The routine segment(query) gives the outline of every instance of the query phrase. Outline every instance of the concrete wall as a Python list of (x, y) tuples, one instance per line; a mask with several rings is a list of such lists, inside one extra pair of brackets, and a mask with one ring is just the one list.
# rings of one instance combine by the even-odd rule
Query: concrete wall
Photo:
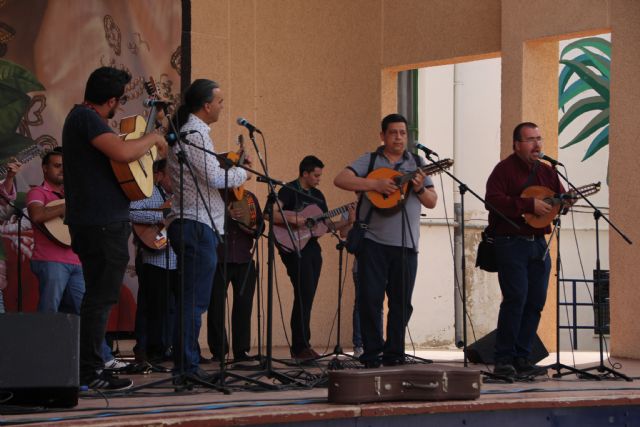
[[(510, 132), (515, 124), (523, 120), (537, 121), (544, 130), (548, 153), (554, 154), (557, 141), (557, 59), (557, 48), (548, 42), (581, 35), (601, 33), (611, 29), (614, 48), (612, 81), (611, 156), (611, 196), (612, 216), (622, 228), (630, 232), (637, 199), (629, 200), (639, 169), (633, 167), (637, 152), (635, 124), (639, 86), (636, 77), (640, 4), (630, 0), (569, 0), (565, 1), (485, 0), (427, 1), (419, 0), (258, 0), (192, 0), (192, 78), (207, 76), (220, 80), (226, 97), (226, 110), (214, 132), (217, 148), (224, 148), (236, 133), (235, 118), (241, 115), (256, 123), (266, 133), (271, 174), (280, 179), (294, 179), (298, 160), (310, 152), (325, 160), (325, 182), (320, 186), (332, 207), (352, 199), (349, 194), (332, 188), (331, 179), (350, 160), (378, 145), (378, 124), (382, 114), (395, 110), (395, 74), (398, 70), (491, 57), (502, 56), (502, 84), (501, 157), (511, 152)], [(611, 236), (612, 282), (613, 352), (640, 357), (640, 348), (636, 344), (640, 326), (622, 325), (622, 319), (631, 317), (636, 301), (633, 280), (638, 274), (637, 251)], [(317, 347), (325, 343), (335, 308), (336, 256), (331, 238), (323, 238), (325, 263), (313, 316), (312, 340)], [(290, 305), (290, 287), (279, 262), (278, 276), (286, 320)], [(541, 334), (549, 343), (555, 324), (545, 319)], [(284, 343), (281, 327), (276, 326), (276, 342)], [(248, 186), (264, 197), (263, 191), (253, 183)], [(546, 319), (555, 319), (555, 311), (544, 314)], [(350, 321), (343, 322), (348, 331)]]

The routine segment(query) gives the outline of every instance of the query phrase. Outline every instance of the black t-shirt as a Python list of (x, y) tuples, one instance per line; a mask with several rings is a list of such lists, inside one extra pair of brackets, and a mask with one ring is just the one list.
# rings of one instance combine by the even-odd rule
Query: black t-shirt
[[(321, 191), (316, 188), (312, 188), (308, 190), (304, 190), (297, 179), (286, 184), (289, 186), (295, 188), (305, 194), (301, 194), (286, 187), (281, 188), (278, 193), (278, 197), (282, 204), (282, 209), (289, 211), (299, 211), (312, 204), (318, 205), (323, 212), (327, 212), (328, 210), (325, 197)], [(311, 198), (319, 199), (322, 203), (319, 203)]]
[[(305, 194), (301, 194), (286, 187), (281, 188), (278, 193), (278, 197), (282, 204), (282, 209), (286, 211), (299, 211), (310, 205), (315, 204), (324, 212), (328, 211), (326, 200), (322, 192), (316, 188), (312, 188), (308, 190), (304, 190), (300, 185), (297, 179), (286, 184), (289, 186), (295, 188)], [(317, 238), (313, 237), (309, 241), (304, 250), (309, 250), (317, 245)], [(321, 200), (320, 204), (308, 196)]]
[(109, 158), (90, 143), (94, 138), (104, 133), (113, 131), (99, 114), (85, 105), (75, 105), (66, 118), (62, 132), (63, 152), (64, 160), (63, 165), (66, 206), (65, 223), (72, 225), (105, 225), (110, 223), (129, 220), (129, 201), (116, 179)]

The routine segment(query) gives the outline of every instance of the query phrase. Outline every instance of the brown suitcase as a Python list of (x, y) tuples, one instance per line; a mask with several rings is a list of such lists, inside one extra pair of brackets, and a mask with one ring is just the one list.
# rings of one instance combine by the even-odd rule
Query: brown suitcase
[(414, 364), (408, 365), (370, 369), (336, 370), (329, 372), (329, 382), (328, 401), (334, 403), (357, 403), (390, 401), (413, 400), (438, 401), (443, 400), (471, 400), (480, 397), (481, 377), (480, 371), (466, 368), (439, 364)]

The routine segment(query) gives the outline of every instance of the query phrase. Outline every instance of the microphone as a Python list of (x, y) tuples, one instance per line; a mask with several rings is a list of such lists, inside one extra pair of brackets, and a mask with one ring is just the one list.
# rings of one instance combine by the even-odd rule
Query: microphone
[(146, 107), (161, 106), (165, 106), (169, 104), (173, 104), (171, 102), (154, 99), (147, 99), (143, 101), (143, 106)]
[(188, 130), (190, 131), (180, 132), (179, 134), (179, 138), (176, 134), (172, 132), (168, 133), (165, 135), (165, 139), (169, 145), (169, 146), (173, 146), (178, 140), (180, 138), (182, 138), (186, 136), (194, 133), (198, 133), (198, 131), (196, 130)]
[(437, 157), (439, 157), (439, 155), (434, 151), (421, 144), (416, 142), (415, 145), (415, 147), (421, 150), (428, 156), (433, 155)]
[(558, 161), (546, 155), (541, 151), (540, 153), (539, 151), (539, 159), (540, 159), (544, 160), (550, 163), (554, 166), (563, 166), (564, 168), (564, 165)]
[(257, 128), (245, 119), (241, 117), (240, 116), (237, 120), (237, 124), (245, 127), (251, 132), (256, 132), (262, 134), (262, 132)]

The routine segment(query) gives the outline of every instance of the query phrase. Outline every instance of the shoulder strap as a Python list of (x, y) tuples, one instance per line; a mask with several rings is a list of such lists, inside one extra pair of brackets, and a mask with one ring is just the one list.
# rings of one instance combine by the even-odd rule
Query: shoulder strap
[[(370, 159), (366, 175), (368, 175), (373, 169), (378, 152), (376, 151), (370, 153)], [(364, 192), (361, 192), (359, 196), (356, 211), (356, 220), (360, 219), (359, 218), (360, 208), (362, 204), (362, 199), (364, 196)], [(370, 220), (373, 210), (373, 205), (372, 205), (366, 215), (364, 221), (360, 222), (360, 224), (368, 224)]]

